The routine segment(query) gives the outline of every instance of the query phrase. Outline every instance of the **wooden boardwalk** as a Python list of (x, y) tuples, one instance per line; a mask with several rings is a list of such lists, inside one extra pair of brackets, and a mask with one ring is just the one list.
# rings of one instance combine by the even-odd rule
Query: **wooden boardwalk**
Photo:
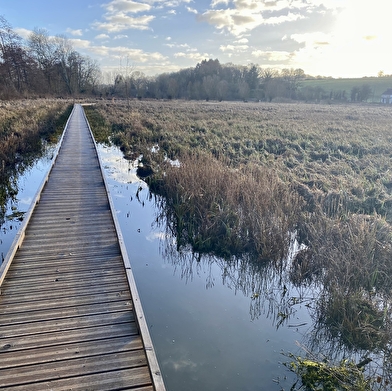
[(14, 244), (0, 268), (0, 390), (111, 390), (164, 391), (165, 389), (146, 324), (123, 241), (102, 174), (100, 163), (83, 109), (80, 105), (76, 105), (69, 119), (55, 163), (27, 215)]

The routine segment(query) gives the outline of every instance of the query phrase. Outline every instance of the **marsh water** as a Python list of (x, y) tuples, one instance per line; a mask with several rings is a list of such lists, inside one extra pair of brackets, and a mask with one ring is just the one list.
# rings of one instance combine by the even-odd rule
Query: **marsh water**
[[(312, 307), (314, 291), (305, 287), (296, 288), (287, 281), (282, 281), (282, 275), (266, 266), (243, 259), (228, 261), (213, 257), (201, 257), (186, 251), (178, 252), (175, 241), (160, 214), (161, 200), (151, 195), (146, 184), (137, 177), (134, 163), (122, 158), (122, 153), (115, 147), (99, 146), (99, 151), (131, 262), (135, 278), (160, 365), (168, 391), (231, 390), (289, 390), (296, 377), (283, 364), (290, 361), (288, 353), (303, 354), (300, 345), (306, 346), (314, 324), (308, 309)], [(19, 213), (27, 210), (51, 162), (51, 154), (49, 150), (46, 155), (40, 159), (17, 180), (18, 193), (14, 200), (8, 202), (5, 221), (1, 228), (0, 250), (4, 257), (21, 222)]]
[(168, 232), (165, 222), (159, 219), (159, 200), (151, 196), (147, 186), (136, 177), (133, 163), (122, 159), (122, 153), (111, 147), (101, 147), (100, 151), (114, 202), (141, 299), (168, 391), (199, 390), (273, 390), (290, 389), (294, 376), (282, 363), (288, 361), (287, 352), (298, 353), (298, 343), (303, 343), (312, 324), (307, 305), (312, 303), (312, 293), (303, 288), (297, 289), (280, 281), (280, 276), (264, 267), (239, 260), (231, 262), (211, 257), (198, 257), (190, 252), (178, 252), (174, 238)]

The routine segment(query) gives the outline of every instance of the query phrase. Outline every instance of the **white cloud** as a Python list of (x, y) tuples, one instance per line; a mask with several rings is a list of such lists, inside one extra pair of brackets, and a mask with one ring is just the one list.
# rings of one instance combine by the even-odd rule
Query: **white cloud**
[(244, 52), (248, 50), (249, 48), (249, 46), (245, 45), (222, 45), (221, 44), (220, 49), (222, 52)]
[(213, 0), (211, 3), (211, 7), (214, 8), (218, 5), (222, 3), (226, 5), (230, 4), (229, 3), (229, 0)]
[(140, 49), (134, 49), (126, 47), (116, 46), (118, 47), (98, 46), (90, 46), (89, 51), (99, 56), (105, 57), (110, 56), (110, 58), (116, 60), (120, 60), (124, 58), (129, 58), (129, 60), (138, 63), (145, 63), (149, 62), (162, 61), (167, 58), (158, 52), (145, 52)]
[[(252, 0), (233, 0), (233, 6), (223, 9), (214, 9), (215, 6), (221, 3), (228, 5), (229, 2), (217, 0), (212, 3), (212, 8), (198, 16), (199, 21), (204, 21), (214, 26), (219, 30), (226, 30), (233, 35), (238, 36), (253, 30), (259, 26), (264, 25), (278, 25), (289, 22), (293, 22), (305, 18), (305, 15), (300, 13), (300, 9), (305, 7), (304, 3), (298, 0), (293, 1), (287, 0), (266, 1)], [(279, 11), (279, 15), (272, 13)], [(292, 4), (299, 4), (297, 7)]]
[(72, 45), (74, 48), (79, 49), (83, 49), (90, 48), (91, 46), (91, 42), (87, 40), (77, 39), (69, 39), (69, 41)]
[(34, 31), (22, 28), (15, 28), (14, 31), (20, 36), (25, 39), (28, 39), (33, 32)]
[(155, 17), (152, 15), (145, 15), (138, 17), (131, 17), (125, 14), (119, 14), (113, 15), (106, 15), (105, 20), (106, 18), (107, 22), (97, 22), (93, 23), (93, 27), (99, 30), (103, 30), (109, 32), (119, 32), (130, 29), (146, 30), (149, 29), (149, 24)]
[(162, 8), (165, 7), (174, 8), (178, 7), (182, 4), (184, 3), (187, 4), (194, 2), (193, 0), (145, 0), (145, 3), (152, 4), (154, 5), (157, 4), (157, 6)]
[(267, 62), (285, 62), (291, 59), (293, 55), (294, 54), (286, 51), (270, 51), (256, 50), (252, 52), (253, 56)]
[(241, 39), (234, 41), (234, 43), (239, 44), (245, 44), (249, 42), (250, 41), (246, 38), (241, 38)]
[(151, 6), (147, 4), (139, 2), (135, 2), (130, 0), (114, 0), (109, 3), (102, 5), (108, 12), (112, 14), (123, 13), (132, 13), (145, 12), (150, 10)]
[(101, 22), (96, 22), (91, 25), (98, 30), (103, 30), (109, 32), (119, 32), (130, 29), (146, 30), (149, 29), (149, 24), (156, 17), (147, 14), (139, 16), (130, 16), (133, 14), (150, 11), (152, 7), (144, 2), (137, 2), (129, 0), (114, 0), (101, 6), (107, 11), (103, 16), (105, 21)]
[(100, 34), (96, 36), (95, 39), (102, 40), (109, 39), (110, 37), (109, 35), (105, 34)]
[(188, 51), (196, 51), (194, 50), (198, 51), (195, 49), (191, 49), (191, 47), (187, 44), (183, 44), (171, 43), (169, 44), (165, 44), (165, 46), (172, 48), (177, 48), (186, 49)]
[(341, 2), (330, 0), (329, 5), (335, 6), (336, 20), (332, 30), (328, 32), (306, 32), (289, 35), (291, 39), (301, 44), (301, 48), (297, 49), (293, 62), (311, 74), (317, 74), (346, 77), (375, 76), (381, 68), (388, 73), (392, 71), (390, 63), (390, 55), (388, 49), (390, 42), (389, 20), (392, 12), (392, 3), (387, 3), (383, 0), (373, 0), (370, 8), (368, 3), (351, 0), (346, 0)]
[(319, 15), (328, 12), (337, 12), (345, 2), (353, 0), (314, 0), (310, 1), (300, 0), (212, 0), (210, 8), (203, 13), (198, 15), (198, 21), (207, 22), (218, 30), (222, 31), (226, 31), (235, 36), (240, 36), (255, 29), (260, 26), (271, 25), (281, 25), (294, 22), (308, 18), (312, 15)]
[(174, 54), (174, 57), (177, 58), (183, 58), (191, 60), (197, 62), (199, 62), (205, 59), (208, 59), (212, 57), (211, 55), (207, 53), (203, 53), (187, 51), (188, 52), (178, 52)]
[(287, 22), (291, 22), (296, 21), (300, 19), (304, 19), (306, 17), (305, 16), (298, 13), (294, 13), (290, 12), (286, 15), (281, 15), (277, 17), (271, 17), (267, 19), (265, 19), (264, 24), (277, 25)]
[[(332, 39), (333, 39), (331, 35), (321, 32), (315, 32), (313, 33), (292, 34), (291, 33), (290, 38), (299, 43), (304, 43), (309, 46), (309, 45), (313, 47), (316, 46), (329, 45)], [(288, 37), (284, 37), (285, 40)]]
[(186, 7), (187, 11), (191, 13), (198, 14), (198, 11), (195, 9), (190, 7)]
[(80, 29), (75, 30), (68, 28), (67, 27), (66, 32), (67, 32), (72, 35), (75, 36), (82, 36), (83, 34), (82, 30)]
[(116, 40), (128, 38), (128, 35), (122, 34), (118, 34), (120, 35), (117, 35), (113, 38)]

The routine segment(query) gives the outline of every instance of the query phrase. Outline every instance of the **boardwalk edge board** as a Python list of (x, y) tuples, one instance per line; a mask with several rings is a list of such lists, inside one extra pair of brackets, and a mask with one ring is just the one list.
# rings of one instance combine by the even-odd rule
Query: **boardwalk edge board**
[(129, 286), (136, 316), (137, 323), (139, 328), (146, 354), (148, 363), (154, 386), (156, 391), (164, 391), (166, 390), (156, 355), (151, 338), (142, 306), (133, 274), (128, 254), (121, 231), (120, 225), (116, 213), (109, 186), (103, 170), (103, 166), (93, 134), (85, 113), (83, 109), (83, 113), (97, 152), (100, 167), (104, 183), (108, 197), (111, 211), (119, 243), (120, 249), (123, 259)]
[(26, 229), (36, 206), (39, 203), (43, 189), (48, 181), (51, 172), (57, 159), (59, 153), (66, 133), (69, 125), (70, 120), (75, 110), (75, 105), (67, 121), (63, 132), (53, 156), (51, 165), (47, 173), (44, 178), (43, 178), (30, 206), (25, 214), (23, 221), (0, 267), (0, 296), (1, 294), (1, 287), (6, 276), (8, 270), (11, 265), (16, 253), (22, 244), (25, 234)]

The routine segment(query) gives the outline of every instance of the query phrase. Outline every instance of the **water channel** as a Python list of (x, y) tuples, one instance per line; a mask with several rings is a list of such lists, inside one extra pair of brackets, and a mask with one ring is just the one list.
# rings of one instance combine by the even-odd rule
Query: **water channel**
[[(157, 199), (151, 195), (146, 184), (136, 176), (136, 170), (133, 163), (124, 159), (118, 148), (99, 145), (99, 151), (133, 269), (135, 278), (160, 365), (168, 391), (231, 390), (289, 390), (296, 377), (282, 364), (289, 361), (287, 353), (304, 354), (298, 344), (305, 344), (313, 323), (307, 307), (312, 303), (312, 291), (293, 287), (288, 280), (283, 285), (280, 276), (260, 265), (253, 265), (246, 260), (230, 262), (211, 257), (197, 257), (189, 252), (177, 252), (174, 238), (169, 235), (164, 221), (158, 219), (159, 209)], [(11, 218), (15, 211), (26, 212), (51, 162), (52, 153), (49, 151), (18, 179), (18, 193), (15, 199), (7, 204), (6, 221), (1, 228), (0, 250), (4, 257), (20, 224), (19, 218)]]

